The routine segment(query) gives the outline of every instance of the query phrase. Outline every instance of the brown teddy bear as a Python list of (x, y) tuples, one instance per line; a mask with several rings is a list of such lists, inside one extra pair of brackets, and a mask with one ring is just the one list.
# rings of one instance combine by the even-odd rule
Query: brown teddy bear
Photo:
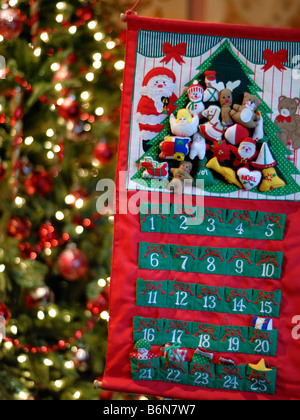
[(260, 100), (254, 95), (248, 94), (250, 93), (245, 93), (243, 103), (242, 105), (233, 105), (233, 108), (230, 113), (231, 118), (238, 124), (250, 129), (255, 128), (259, 125), (257, 121), (261, 118), (256, 112), (257, 108), (262, 104)]
[(288, 144), (288, 140), (291, 139), (294, 149), (300, 149), (300, 115), (296, 115), (297, 110), (300, 103), (300, 99), (298, 98), (291, 99), (284, 96), (280, 96), (278, 106), (279, 114), (276, 118), (275, 123), (282, 133), (277, 134), (278, 137), (286, 147)]
[(174, 193), (178, 195), (182, 194), (183, 190), (184, 180), (191, 180), (193, 183), (193, 179), (189, 172), (191, 172), (193, 167), (191, 162), (183, 161), (179, 164), (179, 168), (172, 168), (171, 171), (173, 178), (169, 184), (167, 185), (167, 189), (169, 190), (174, 189)]
[(233, 124), (233, 121), (231, 117), (230, 118), (230, 113), (232, 109), (232, 105), (233, 101), (232, 91), (229, 89), (224, 89), (220, 92), (219, 96), (219, 100), (221, 107), (222, 112), (221, 113), (223, 126), (229, 126)]

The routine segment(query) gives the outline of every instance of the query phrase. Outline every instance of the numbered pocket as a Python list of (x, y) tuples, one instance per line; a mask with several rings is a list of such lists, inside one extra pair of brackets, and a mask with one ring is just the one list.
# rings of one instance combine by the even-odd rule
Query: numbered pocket
[(228, 237), (245, 238), (255, 238), (255, 224), (257, 216), (257, 212), (252, 212), (240, 210), (228, 210), (227, 217), (227, 221), (226, 219), (227, 224), (226, 228)]
[(212, 248), (201, 248), (200, 259), (198, 266), (198, 272), (203, 273), (211, 274), (226, 275), (227, 271), (226, 259), (227, 253), (227, 249), (223, 248), (222, 249)]
[(220, 236), (218, 237), (226, 236), (226, 209), (214, 209), (208, 208), (210, 209), (205, 209), (204, 214), (204, 218), (203, 222), (200, 226), (199, 231), (201, 235), (214, 236)]
[(245, 389), (246, 365), (235, 366), (231, 365), (226, 365), (216, 364), (216, 388), (231, 391), (244, 391)]
[(203, 210), (201, 207), (185, 206), (173, 204), (171, 207), (171, 211), (169, 229), (169, 233), (182, 234), (199, 234), (199, 227), (201, 224), (203, 217)]
[(160, 372), (160, 357), (149, 360), (148, 360), (131, 359), (131, 367), (132, 379), (136, 381), (148, 381), (159, 380)]
[(246, 369), (245, 391), (259, 393), (274, 395), (275, 394), (276, 386), (277, 368), (270, 369), (267, 371), (260, 371), (253, 369), (248, 365)]
[(221, 312), (223, 312), (224, 288), (220, 287), (210, 287), (201, 285), (197, 285), (196, 292), (196, 296), (194, 309), (198, 311)]
[(219, 351), (237, 353), (249, 353), (249, 348), (248, 337), (249, 331), (248, 327), (221, 326), (220, 334)]
[(198, 252), (198, 247), (186, 247), (175, 245), (171, 245), (171, 255), (172, 261), (170, 269), (173, 271), (190, 272), (197, 272)]
[(252, 313), (252, 297), (253, 293), (252, 289), (239, 289), (225, 288), (224, 305), (224, 312), (227, 313), (242, 315), (248, 315)]
[(272, 356), (276, 356), (277, 352), (278, 334), (278, 330), (274, 330), (266, 331), (260, 330), (253, 328), (249, 328), (249, 340), (250, 350), (251, 354), (257, 354), (263, 356), (269, 355)]
[(190, 363), (190, 368), (188, 378), (188, 384), (194, 386), (202, 387), (207, 388), (215, 388), (215, 365), (210, 363), (202, 366), (200, 364), (191, 362), (193, 363)]
[(168, 281), (160, 281), (162, 282), (154, 281), (145, 281), (142, 279), (137, 279), (137, 291), (136, 302), (137, 306), (152, 307), (158, 307), (162, 308), (167, 307), (168, 285)]
[(170, 245), (152, 244), (141, 242), (139, 248), (139, 268), (143, 269), (154, 270), (170, 270)]
[(255, 277), (267, 279), (274, 279), (281, 280), (281, 275), (283, 258), (283, 254), (284, 253), (280, 252), (256, 251), (256, 255), (255, 259), (256, 259), (255, 269), (253, 273)]
[(178, 309), (193, 310), (194, 308), (194, 300), (196, 288), (196, 284), (189, 284), (171, 281), (168, 281), (168, 303), (170, 308)]
[(155, 319), (138, 317), (134, 317), (133, 322), (134, 343), (141, 339), (145, 339), (152, 345), (161, 345), (164, 327), (164, 319)]
[(228, 249), (227, 260), (228, 260), (227, 273), (228, 275), (237, 276), (249, 277), (253, 277), (253, 266), (255, 269), (255, 250), (235, 249)]
[(272, 292), (268, 292), (257, 290), (253, 290), (253, 313), (262, 316), (260, 317), (274, 318), (279, 318), (281, 299), (281, 291), (279, 290)]
[(165, 204), (155, 205), (148, 203), (141, 203), (140, 208), (140, 214), (141, 230), (142, 232), (157, 233), (167, 233), (168, 229), (170, 212), (170, 204)]
[(162, 366), (161, 372), (162, 380), (167, 382), (171, 382), (175, 384), (187, 384), (188, 380), (189, 363), (187, 362), (178, 362), (169, 360), (162, 357), (161, 360), (161, 368)]
[(197, 340), (193, 337), (192, 333), (192, 323), (183, 321), (173, 320), (165, 320), (164, 325), (164, 331), (162, 337), (162, 343), (169, 343), (172, 345), (177, 345), (184, 348), (196, 348), (195, 344)]
[(286, 214), (261, 213), (259, 212), (257, 216), (256, 225), (255, 232), (256, 230), (257, 239), (278, 240), (283, 240), (284, 236), (285, 227), (286, 221)]
[(208, 324), (200, 323), (193, 323), (192, 330), (192, 334), (196, 339), (196, 343), (195, 348), (199, 348), (208, 351), (219, 351), (220, 331), (220, 326)]

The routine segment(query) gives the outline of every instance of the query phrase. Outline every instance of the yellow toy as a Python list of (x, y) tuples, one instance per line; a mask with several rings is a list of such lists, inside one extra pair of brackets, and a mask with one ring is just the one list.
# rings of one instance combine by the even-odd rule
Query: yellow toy
[(242, 184), (238, 181), (236, 174), (234, 170), (228, 167), (224, 167), (219, 164), (218, 159), (215, 157), (208, 162), (206, 166), (207, 168), (212, 169), (224, 177), (224, 178), (228, 183), (236, 185), (238, 188), (243, 189), (243, 188)]

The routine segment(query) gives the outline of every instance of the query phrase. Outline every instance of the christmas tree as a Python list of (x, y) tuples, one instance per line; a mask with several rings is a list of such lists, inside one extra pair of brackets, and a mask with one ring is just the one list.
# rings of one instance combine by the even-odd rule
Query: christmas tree
[(61, 1), (41, 0), (4, 0), (0, 12), (0, 54), (2, 58), (0, 89), (0, 183), (1, 193), (0, 216), (0, 345), (0, 399), (51, 399), (56, 400), (130, 398), (129, 396), (102, 391), (93, 387), (93, 381), (103, 374), (106, 353), (109, 285), (113, 223), (113, 216), (109, 213), (101, 215), (96, 212), (97, 182), (103, 178), (114, 179), (116, 147), (119, 131), (118, 123), (124, 62), (124, 28), (118, 16), (129, 6), (120, 0)]
[[(205, 72), (209, 70), (215, 71), (225, 86), (229, 82), (240, 81), (239, 85), (232, 92), (233, 104), (242, 104), (244, 94), (247, 92), (258, 97), (261, 101), (262, 105), (258, 108), (264, 123), (264, 136), (258, 143), (261, 147), (265, 142), (272, 152), (276, 161), (276, 168), (278, 172), (285, 180), (285, 186), (265, 192), (264, 190), (263, 194), (274, 196), (284, 196), (296, 193), (300, 191), (300, 187), (295, 180), (295, 175), (300, 175), (299, 171), (287, 157), (293, 153), (281, 142), (277, 136), (280, 131), (274, 122), (270, 118), (273, 112), (267, 104), (261, 97), (262, 90), (253, 79), (254, 73), (234, 52), (228, 40), (226, 40), (197, 69), (200, 72), (185, 86), (188, 87), (196, 80), (203, 86), (205, 86)], [(138, 163), (150, 156), (155, 160), (160, 161), (159, 156), (160, 144), (164, 139), (164, 137), (170, 135), (169, 116), (163, 123), (166, 127), (150, 142), (151, 148), (136, 162)], [(214, 173), (214, 182), (207, 183), (204, 187), (207, 192), (212, 193), (223, 194), (238, 191), (239, 188), (234, 185), (230, 184)], [(177, 108), (174, 114), (180, 109), (186, 107), (189, 102), (187, 91), (184, 91), (175, 104)], [(155, 182), (157, 182), (157, 188), (162, 188), (164, 183), (156, 181), (143, 179), (142, 184), (148, 183), (148, 186), (156, 187)], [(138, 183), (143, 174), (143, 167), (131, 178)], [(199, 173), (199, 179), (203, 179), (204, 166), (201, 161), (198, 167), (203, 169)], [(251, 192), (261, 194), (257, 186)], [(165, 184), (169, 181), (165, 180)], [(195, 179), (198, 178), (196, 174)], [(211, 176), (211, 174), (205, 176)]]

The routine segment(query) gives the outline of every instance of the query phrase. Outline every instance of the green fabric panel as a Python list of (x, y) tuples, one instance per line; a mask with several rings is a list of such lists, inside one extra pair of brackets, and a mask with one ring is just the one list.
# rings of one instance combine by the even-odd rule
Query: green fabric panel
[(255, 224), (257, 216), (257, 212), (253, 212), (234, 210), (228, 210), (226, 224), (226, 229), (227, 235), (225, 235), (229, 237), (246, 238), (253, 238), (255, 234), (256, 228)]
[(206, 388), (215, 388), (215, 364), (208, 363), (204, 365), (199, 364), (196, 360), (192, 360), (190, 364), (188, 379), (188, 385), (196, 386)]
[(137, 279), (137, 285), (136, 302), (137, 306), (152, 307), (161, 307), (159, 308), (167, 307), (168, 285), (168, 281), (145, 281), (142, 279)]
[(192, 334), (196, 339), (196, 346), (206, 351), (218, 351), (220, 338), (220, 332), (221, 328), (220, 326), (202, 323), (193, 322), (192, 329)]
[(188, 284), (180, 282), (168, 281), (168, 306), (171, 308), (189, 310), (194, 310), (194, 304), (196, 288), (196, 284)]
[(171, 204), (171, 210), (169, 228), (169, 233), (182, 234), (199, 234), (199, 227), (201, 223), (203, 209), (197, 207), (177, 205), (178, 204)]
[(201, 225), (199, 230), (201, 235), (213, 236), (217, 236), (221, 237), (226, 236), (226, 209), (207, 208), (204, 212), (204, 219)]
[(252, 304), (253, 308), (253, 313), (258, 314), (258, 316), (272, 318), (278, 318), (280, 312), (281, 298), (282, 294), (280, 289), (274, 292), (266, 292), (254, 289), (252, 298), (253, 302)]
[(132, 379), (135, 380), (149, 380), (151, 381), (160, 379), (160, 357), (149, 360), (148, 360), (131, 359), (131, 367)]
[(187, 362), (179, 362), (168, 360), (162, 357), (161, 360), (161, 376), (163, 381), (170, 382), (177, 384), (187, 384), (188, 380), (189, 367), (189, 363)]
[(245, 382), (245, 391), (274, 395), (276, 388), (276, 383), (277, 369), (273, 367), (272, 371), (267, 371), (265, 372), (254, 370), (247, 366), (246, 369), (246, 376), (247, 380)]
[(158, 204), (152, 205), (149, 203), (141, 203), (140, 208), (140, 212), (141, 232), (165, 233), (163, 232), (168, 233), (168, 227), (170, 207), (162, 204)]
[(171, 268), (173, 271), (190, 272), (197, 272), (197, 267), (199, 255), (199, 248), (195, 247), (190, 247), (174, 245), (170, 245), (172, 261), (171, 264)]
[(283, 258), (283, 253), (281, 252), (256, 251), (256, 255), (255, 260), (256, 265), (253, 273), (253, 277), (263, 278), (270, 279), (281, 279), (281, 274)]
[(197, 340), (192, 334), (192, 322), (188, 322), (173, 320), (164, 320), (164, 330), (162, 336), (162, 340), (161, 344), (164, 345), (167, 343), (178, 345), (184, 348), (196, 348)]
[(276, 356), (277, 352), (278, 334), (278, 330), (273, 330), (267, 331), (255, 329), (251, 327), (249, 330), (249, 342), (250, 350), (251, 354), (257, 354), (263, 356), (268, 355), (272, 356)]
[(139, 268), (151, 270), (169, 270), (171, 258), (170, 257), (170, 246), (168, 245), (154, 244), (150, 244), (145, 242), (141, 242), (139, 248)]
[(255, 260), (256, 254), (255, 250), (237, 249), (228, 249), (227, 260), (227, 274), (234, 276), (253, 277), (253, 269), (255, 266)]
[(286, 214), (282, 214), (264, 213), (258, 212), (256, 222), (256, 238), (258, 239), (281, 240), (283, 241), (286, 222)]
[(133, 335), (134, 343), (141, 339), (144, 339), (150, 342), (151, 345), (161, 345), (164, 326), (164, 319), (154, 319), (139, 317), (138, 316), (133, 318)]
[(235, 366), (233, 365), (226, 365), (216, 364), (216, 388), (220, 389), (238, 391), (245, 391), (246, 365)]
[(248, 340), (249, 328), (247, 327), (223, 326), (221, 326), (220, 334), (219, 349), (218, 351), (224, 352), (243, 353), (249, 353), (249, 344)]
[(210, 274), (227, 275), (227, 266), (226, 262), (227, 250), (226, 248), (221, 249), (215, 248), (201, 248), (200, 259), (200, 265), (198, 262), (198, 272), (201, 273)]
[(197, 285), (196, 292), (196, 296), (194, 309), (200, 311), (219, 312), (223, 312), (224, 291), (224, 287), (212, 287), (201, 285)]
[(253, 289), (234, 289), (225, 287), (225, 291), (224, 300), (224, 304), (223, 309), (225, 313), (229, 313), (241, 315), (249, 315), (253, 314), (252, 309), (252, 301)]

